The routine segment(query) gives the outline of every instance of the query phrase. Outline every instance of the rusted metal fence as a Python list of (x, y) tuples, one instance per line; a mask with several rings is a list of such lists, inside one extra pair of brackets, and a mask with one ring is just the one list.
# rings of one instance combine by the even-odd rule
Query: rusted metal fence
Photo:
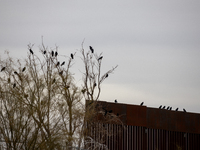
[[(92, 146), (88, 147), (88, 149), (95, 149), (123, 150), (200, 150), (200, 134), (188, 133), (182, 132), (170, 131), (159, 129), (152, 129), (144, 127), (136, 126), (127, 126), (129, 125), (122, 127), (121, 125), (113, 124), (99, 124), (98, 122), (97, 126), (100, 126), (106, 128), (105, 132), (107, 132), (106, 136), (102, 139), (100, 134), (99, 133), (101, 129), (102, 128), (96, 128), (90, 129), (92, 134), (91, 133), (91, 138), (95, 141)], [(100, 143), (101, 143), (102, 147), (96, 145)]]
[[(123, 104), (119, 104), (103, 102), (99, 102), (102, 106), (106, 106), (106, 109), (111, 110), (113, 114), (117, 114), (123, 123), (123, 125), (119, 124), (106, 123), (102, 122), (96, 122), (95, 126), (90, 126), (89, 129), (90, 132), (88, 132), (91, 139), (96, 142), (92, 145), (90, 143), (90, 147), (86, 147), (89, 149), (95, 149), (124, 150), (200, 150), (200, 114), (192, 113), (179, 112), (160, 109), (154, 108), (149, 108), (145, 106), (129, 105)], [(95, 143), (104, 145), (101, 147), (95, 146)]]

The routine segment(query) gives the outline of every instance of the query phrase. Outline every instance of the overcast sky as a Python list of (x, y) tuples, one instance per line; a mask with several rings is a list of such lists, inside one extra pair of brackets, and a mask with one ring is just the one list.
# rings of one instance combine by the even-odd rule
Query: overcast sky
[(196, 112), (200, 113), (200, 8), (200, 0), (169, 0), (165, 1), (155, 0), (92, 0), (75, 0), (71, 1), (67, 0), (40, 0), (29, 1), (25, 0), (11, 1), (6, 1), (0, 0), (0, 54), (3, 58), (5, 50), (9, 50), (12, 55), (18, 58), (25, 57), (27, 53), (27, 44), (31, 43), (35, 44), (33, 51), (39, 51), (37, 46), (41, 45), (41, 37), (43, 36), (45, 45), (54, 49), (55, 45), (59, 46), (59, 53), (67, 55), (81, 49), (81, 45), (84, 39), (84, 48), (87, 49), (89, 45), (93, 46), (95, 52), (99, 53), (103, 52), (103, 72), (117, 65), (119, 65), (115, 72), (104, 82), (101, 98), (103, 100), (113, 102), (116, 98), (119, 103), (139, 104), (143, 101), (146, 106), (158, 108), (161, 105), (170, 106), (174, 109), (178, 107), (181, 112), (183, 108), (190, 112)]

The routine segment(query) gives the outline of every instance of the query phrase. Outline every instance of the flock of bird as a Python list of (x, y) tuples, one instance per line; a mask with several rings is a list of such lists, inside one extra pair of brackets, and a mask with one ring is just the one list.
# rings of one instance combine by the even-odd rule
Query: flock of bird
[[(56, 51), (57, 52), (51, 51), (51, 53), (50, 53), (53, 58), (54, 56), (57, 57), (58, 56), (58, 52)], [(65, 61), (64, 61), (60, 64), (59, 60), (56, 64), (56, 68), (57, 67), (60, 65), (61, 66), (65, 65)], [(89, 46), (89, 48), (92, 54), (93, 52), (94, 54), (94, 48), (93, 50), (92, 46)], [(29, 51), (33, 56), (34, 54), (34, 53), (32, 49), (30, 48), (29, 47)], [(74, 54), (71, 53), (70, 55), (71, 59), (74, 59)], [(2, 67), (1, 72), (5, 70), (7, 68), (5, 67), (6, 66)], [(14, 71), (14, 74), (19, 76), (20, 77), (18, 72), (16, 71)], [(103, 57), (104, 56), (100, 56), (98, 59), (98, 61), (102, 59)], [(47, 51), (45, 49), (43, 52), (44, 56), (45, 55)], [(22, 70), (23, 73), (26, 69), (26, 68), (25, 66)], [(14, 89), (16, 87), (16, 83), (14, 83), (13, 86)], [(64, 74), (63, 73), (63, 71), (59, 72), (60, 75)], [(106, 77), (108, 77), (108, 74), (106, 74)], [(55, 78), (53, 81), (54, 84), (55, 80)]]
[[(53, 57), (55, 56), (56, 57), (58, 56), (58, 52), (56, 50), (55, 54), (53, 50), (51, 53), (52, 58)], [(94, 48), (93, 50), (92, 46), (89, 46), (91, 53), (94, 53)], [(104, 116), (105, 115), (109, 112), (110, 114), (112, 111), (113, 110), (107, 111), (105, 108), (105, 112)], [(166, 109), (167, 110), (172, 110), (172, 107), (168, 106)], [(160, 105), (159, 109), (165, 109), (165, 108), (165, 106), (162, 107), (162, 105)], [(31, 48), (30, 50), (29, 48), (30, 53), (33, 55), (34, 53)], [(71, 52), (70, 57), (71, 55), (71, 59), (74, 59), (74, 56)], [(104, 56), (100, 56), (98, 59), (98, 61), (102, 59), (103, 57)], [(1, 72), (5, 70), (6, 68), (7, 67), (3, 67), (1, 70)], [(57, 66), (61, 65), (60, 64), (59, 60), (56, 65)], [(26, 69), (26, 68), (25, 66), (22, 70), (23, 73)], [(14, 89), (16, 87), (16, 83), (14, 83), (13, 86)], [(66, 63), (64, 62), (66, 61), (62, 62), (61, 66), (62, 66)], [(14, 73), (14, 74), (19, 75), (15, 70)], [(145, 103), (143, 102), (139, 105), (141, 106)], [(46, 54), (46, 51), (43, 51), (43, 54)], [(63, 72), (61, 72), (63, 71), (59, 72), (60, 76)], [(178, 111), (179, 108), (176, 108), (175, 111)], [(186, 111), (183, 107), (183, 111), (186, 112)], [(116, 103), (117, 103), (117, 100), (113, 101)], [(106, 74), (106, 77), (108, 77), (108, 74)]]
[[(159, 109), (165, 109), (165, 108), (167, 106), (163, 106), (161, 105), (160, 104)], [(168, 106), (166, 109), (166, 110), (172, 110), (172, 107)], [(143, 106), (144, 102), (143, 102), (139, 105), (142, 106)], [(176, 108), (175, 111), (178, 111), (179, 108)], [(183, 107), (183, 111), (186, 112), (188, 112), (184, 109)], [(113, 101), (116, 103), (117, 103), (117, 100)]]

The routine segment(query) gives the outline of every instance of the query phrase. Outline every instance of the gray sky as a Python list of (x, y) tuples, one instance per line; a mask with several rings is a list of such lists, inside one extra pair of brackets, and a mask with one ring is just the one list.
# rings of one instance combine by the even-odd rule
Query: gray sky
[(66, 55), (79, 50), (84, 39), (84, 48), (88, 49), (89, 44), (93, 47), (97, 53), (103, 52), (103, 72), (118, 64), (119, 66), (115, 72), (104, 82), (101, 99), (113, 102), (116, 98), (120, 103), (139, 104), (143, 101), (147, 107), (172, 106), (174, 110), (176, 107), (183, 108), (190, 112), (196, 112), (200, 113), (200, 47), (200, 0), (169, 0), (165, 1), (155, 0), (129, 0), (125, 1), (117, 0), (83, 0), (79, 1), (59, 0), (55, 1), (51, 0), (37, 0), (33, 1), (21, 0), (16, 1), (0, 1), (0, 53), (2, 57), (5, 50), (9, 50), (12, 55), (16, 57), (25, 57), (27, 53), (27, 44), (30, 42), (35, 44), (34, 51), (38, 51), (38, 46), (41, 45), (41, 36), (43, 36), (45, 45), (51, 47), (59, 46), (59, 52)]

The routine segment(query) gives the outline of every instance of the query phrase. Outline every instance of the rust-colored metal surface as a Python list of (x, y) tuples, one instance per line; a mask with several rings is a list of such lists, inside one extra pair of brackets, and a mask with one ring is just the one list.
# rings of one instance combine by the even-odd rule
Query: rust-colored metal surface
[(120, 118), (123, 123), (127, 125), (136, 126), (142, 126), (144, 127), (158, 129), (162, 129), (171, 131), (175, 131), (191, 133), (196, 133), (200, 134), (200, 114), (196, 113), (183, 112), (179, 111), (172, 111), (164, 109), (152, 108), (147, 107), (145, 106), (131, 105), (116, 103), (111, 103), (100, 101), (98, 103), (105, 107), (109, 112), (111, 109), (113, 114), (119, 115)]
[[(184, 150), (200, 150), (200, 114), (187, 112), (175, 111), (165, 110), (167, 109), (150, 108), (145, 106), (131, 105), (98, 101), (98, 104), (108, 111), (112, 110), (112, 113), (119, 116), (120, 120), (124, 123), (124, 127), (120, 124), (101, 122), (96, 122), (99, 126), (104, 128), (109, 135), (105, 137), (105, 141), (103, 142), (109, 150), (175, 150), (179, 149)], [(97, 128), (91, 127), (94, 134), (91, 135), (95, 141), (100, 142), (97, 137), (102, 130), (101, 128)]]
[(147, 125), (146, 112), (147, 114), (146, 110), (147, 110), (145, 106), (129, 105), (127, 105), (127, 109), (126, 116), (127, 117), (126, 122), (127, 125), (141, 126), (146, 127)]

